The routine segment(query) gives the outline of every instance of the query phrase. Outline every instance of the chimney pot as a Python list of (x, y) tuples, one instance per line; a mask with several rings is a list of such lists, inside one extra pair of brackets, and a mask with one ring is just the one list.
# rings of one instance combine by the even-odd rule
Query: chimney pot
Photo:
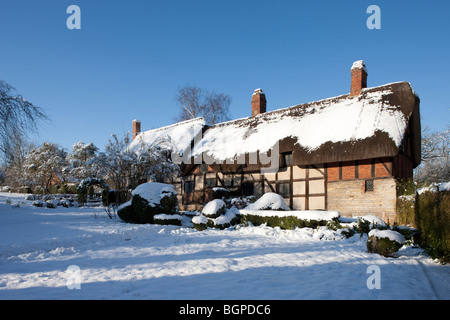
[(132, 125), (132, 140), (134, 141), (137, 136), (141, 131), (141, 124), (140, 120), (133, 120)]
[(359, 60), (354, 62), (351, 69), (351, 88), (350, 95), (351, 97), (358, 96), (361, 92), (363, 88), (367, 88), (367, 80), (368, 72), (363, 60)]
[(254, 91), (251, 102), (252, 108), (252, 117), (253, 117), (259, 114), (267, 112), (266, 111), (266, 105), (267, 103), (265, 95), (261, 88), (259, 88)]

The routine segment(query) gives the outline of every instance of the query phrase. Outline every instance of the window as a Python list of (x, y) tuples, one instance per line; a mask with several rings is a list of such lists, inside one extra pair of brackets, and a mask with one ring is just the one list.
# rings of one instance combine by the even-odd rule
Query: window
[(225, 175), (223, 179), (224, 186), (227, 187), (232, 187), (232, 184), (233, 180), (231, 175)]
[(242, 176), (240, 175), (236, 175), (235, 177), (234, 175), (233, 182), (233, 187), (240, 187), (242, 182)]
[(281, 162), (282, 167), (292, 166), (293, 163), (292, 152), (287, 152), (289, 153), (283, 153), (282, 156), (282, 164)]
[(284, 198), (289, 198), (290, 196), (290, 183), (282, 183), (278, 184), (278, 194), (279, 194)]
[(365, 192), (370, 192), (374, 191), (374, 180), (366, 180), (365, 183)]
[(194, 190), (194, 182), (192, 181), (187, 181), (185, 182), (184, 191), (186, 193), (192, 193)]
[(216, 186), (216, 179), (214, 178), (209, 178), (211, 179), (206, 179), (205, 184), (205, 188), (211, 188)]

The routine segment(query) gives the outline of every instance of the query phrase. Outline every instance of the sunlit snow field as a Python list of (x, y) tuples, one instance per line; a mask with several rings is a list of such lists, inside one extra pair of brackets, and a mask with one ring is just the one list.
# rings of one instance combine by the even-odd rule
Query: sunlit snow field
[[(366, 248), (366, 237), (357, 235), (349, 239), (342, 237), (340, 233), (323, 227), (315, 230), (308, 228), (287, 231), (263, 226), (238, 227), (223, 231), (212, 229), (198, 231), (186, 227), (125, 224), (118, 218), (110, 220), (102, 208), (35, 208), (20, 195), (0, 192), (0, 299), (237, 299), (450, 299), (450, 266), (443, 266), (428, 258), (421, 249), (404, 246), (399, 252), (399, 258), (385, 258), (376, 254), (368, 254)], [(379, 266), (381, 289), (369, 289), (367, 283), (372, 274), (367, 270), (372, 265)]]

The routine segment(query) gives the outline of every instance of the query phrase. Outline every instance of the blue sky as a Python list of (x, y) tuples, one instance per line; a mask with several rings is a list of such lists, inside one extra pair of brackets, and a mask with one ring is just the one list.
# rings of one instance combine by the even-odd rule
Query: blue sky
[[(369, 72), (368, 87), (399, 81), (409, 81), (421, 99), (422, 125), (435, 130), (444, 130), (450, 123), (450, 45), (449, 0), (411, 1), (352, 0), (338, 1), (251, 1), (181, 0), (150, 1), (72, 0), (14, 1), (0, 0), (0, 78), (12, 85), (27, 99), (43, 109), (53, 118), (52, 123), (42, 127), (36, 142), (49, 141), (57, 143), (68, 149), (78, 141), (93, 142), (102, 149), (112, 133), (120, 135), (130, 130), (132, 119), (140, 119), (144, 130), (171, 124), (179, 108), (174, 99), (177, 88), (189, 84), (228, 94), (233, 98), (230, 108), (232, 118), (251, 116), (250, 99), (255, 88), (262, 88), (266, 94), (269, 111), (280, 108), (348, 93), (350, 89), (350, 68), (354, 60), (364, 59)], [(73, 3), (81, 8), (81, 30), (68, 30), (66, 8)], [(366, 26), (368, 5), (377, 4), (381, 10), (381, 30), (369, 30)]]

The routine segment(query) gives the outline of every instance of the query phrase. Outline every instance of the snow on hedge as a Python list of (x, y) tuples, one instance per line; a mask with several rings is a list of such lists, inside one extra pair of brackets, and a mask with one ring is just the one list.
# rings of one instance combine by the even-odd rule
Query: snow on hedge
[(183, 217), (181, 215), (175, 214), (171, 215), (167, 214), (156, 214), (158, 215), (154, 215), (154, 219), (157, 220), (183, 220)]
[(199, 216), (194, 216), (192, 219), (192, 223), (197, 224), (207, 224), (208, 220), (205, 216), (201, 215), (197, 215)]
[(441, 191), (450, 191), (450, 182), (444, 182), (440, 184), (439, 185), (438, 187), (439, 191), (443, 192)]
[(450, 191), (450, 182), (444, 182), (440, 183), (434, 183), (424, 187), (418, 189), (417, 192), (420, 195), (425, 192), (439, 192)]
[(223, 200), (219, 199), (215, 199), (207, 203), (203, 209), (202, 212), (204, 215), (208, 215), (212, 216), (217, 214), (219, 210), (220, 210), (226, 206), (225, 202)]
[(259, 199), (254, 203), (249, 205), (244, 209), (248, 210), (280, 210), (289, 211), (290, 209), (286, 204), (283, 199), (281, 195), (275, 193), (269, 192), (270, 193), (266, 193)]
[(395, 231), (389, 230), (383, 230), (373, 229), (368, 233), (369, 239), (371, 236), (375, 236), (375, 237), (380, 239), (384, 238), (388, 238), (389, 240), (397, 242), (403, 245), (406, 241), (404, 237), (399, 233)]
[(387, 227), (387, 225), (384, 220), (377, 216), (371, 215), (367, 215), (363, 216), (358, 216), (355, 218), (365, 220), (370, 222), (370, 228), (382, 227)]
[(120, 205), (117, 210), (119, 211), (120, 210), (126, 207), (131, 206), (132, 202), (131, 200), (128, 201)]
[(239, 212), (236, 208), (232, 207), (232, 208), (226, 210), (225, 214), (220, 216), (215, 219), (214, 220), (214, 224), (217, 225), (223, 225), (230, 224), (233, 219), (239, 214)]
[(340, 217), (340, 213), (337, 211), (305, 210), (282, 211), (272, 210), (253, 210), (243, 209), (239, 211), (243, 215), (252, 215), (264, 217), (294, 217), (303, 220), (309, 221), (313, 220), (320, 221), (330, 221), (336, 219)]
[(172, 194), (176, 195), (177, 194), (175, 190), (173, 185), (166, 184), (162, 183), (145, 183), (140, 185), (132, 191), (132, 196), (138, 195), (148, 201), (149, 205), (153, 206), (160, 203), (161, 199), (167, 196)]

